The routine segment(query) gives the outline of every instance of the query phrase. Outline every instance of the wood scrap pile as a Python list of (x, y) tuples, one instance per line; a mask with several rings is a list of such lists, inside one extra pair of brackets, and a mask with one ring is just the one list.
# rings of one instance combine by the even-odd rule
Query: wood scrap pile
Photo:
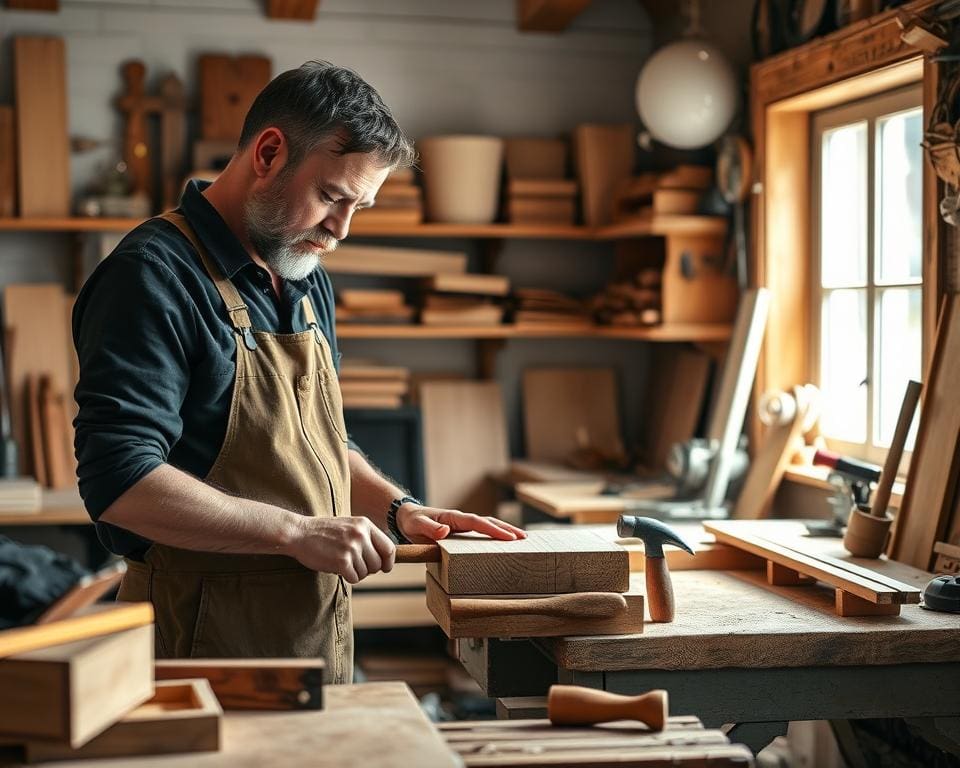
[(406, 304), (403, 292), (396, 290), (366, 289), (345, 289), (338, 292), (338, 303), (336, 309), (336, 322), (401, 323), (412, 322), (415, 312), (414, 308)]
[(588, 307), (585, 302), (554, 290), (535, 288), (516, 289), (513, 294), (514, 304), (514, 322), (519, 325), (559, 324), (568, 325), (572, 324), (587, 327), (594, 324)]
[(671, 171), (663, 174), (649, 173), (623, 179), (617, 185), (613, 194), (613, 220), (617, 222), (654, 215), (689, 215), (697, 212), (701, 197), (713, 186), (713, 170), (709, 166), (681, 165)]
[(424, 218), (422, 188), (415, 183), (413, 168), (394, 170), (388, 177), (377, 194), (375, 206), (357, 212), (355, 219), (365, 225), (377, 225), (392, 226), (415, 225), (422, 223)]
[(660, 323), (662, 318), (661, 271), (656, 269), (644, 269), (637, 272), (632, 280), (618, 281), (607, 285), (605, 289), (593, 297), (591, 304), (595, 321), (600, 324), (631, 327), (655, 325)]
[(345, 360), (341, 366), (339, 377), (344, 408), (400, 408), (410, 391), (410, 372), (408, 368), (382, 365), (372, 361), (354, 360)]
[(420, 318), (422, 324), (431, 326), (458, 325), (496, 325), (502, 322), (504, 310), (500, 300), (509, 293), (509, 280), (505, 276), (478, 274), (438, 274), (424, 280), (424, 293)]
[(576, 217), (577, 182), (566, 178), (568, 149), (567, 142), (561, 139), (539, 138), (510, 138), (505, 141), (507, 181), (505, 205), (506, 221), (517, 224), (537, 224), (572, 225)]

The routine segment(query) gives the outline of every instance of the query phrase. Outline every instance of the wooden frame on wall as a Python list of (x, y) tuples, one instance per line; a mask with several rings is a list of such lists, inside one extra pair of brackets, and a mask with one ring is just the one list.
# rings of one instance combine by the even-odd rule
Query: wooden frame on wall
[[(941, 67), (924, 59), (920, 52), (901, 41), (897, 13), (921, 13), (936, 5), (938, 0), (914, 0), (897, 9), (851, 25), (832, 34), (753, 65), (750, 74), (750, 100), (755, 159), (755, 192), (752, 199), (750, 272), (752, 285), (771, 289), (770, 315), (756, 380), (756, 391), (785, 390), (810, 380), (811, 212), (810, 132), (811, 113), (921, 81), (925, 122), (937, 99)], [(946, 240), (938, 209), (942, 185), (926, 160), (923, 181), (923, 369), (927, 366), (935, 331), (937, 309), (946, 290)], [(760, 422), (751, 413), (749, 431), (752, 445), (757, 446), (760, 434)]]

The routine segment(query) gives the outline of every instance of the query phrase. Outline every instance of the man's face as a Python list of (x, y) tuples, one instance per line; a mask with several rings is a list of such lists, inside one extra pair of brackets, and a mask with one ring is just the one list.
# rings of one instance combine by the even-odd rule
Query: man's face
[(286, 280), (306, 279), (319, 265), (323, 254), (335, 249), (339, 241), (347, 236), (351, 219), (356, 210), (371, 206), (390, 169), (379, 164), (375, 155), (357, 153), (338, 155), (335, 151), (339, 144), (337, 137), (330, 137), (294, 167), (287, 165), (279, 169), (274, 179), (264, 179), (263, 184), (252, 192), (246, 203), (244, 214), (248, 237), (259, 255), (277, 275)]

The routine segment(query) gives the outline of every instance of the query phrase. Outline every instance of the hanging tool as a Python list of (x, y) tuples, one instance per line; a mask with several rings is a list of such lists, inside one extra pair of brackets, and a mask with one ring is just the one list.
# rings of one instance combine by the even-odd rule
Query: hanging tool
[(621, 515), (617, 524), (618, 535), (622, 538), (637, 538), (644, 542), (645, 564), (646, 596), (652, 621), (669, 622), (673, 620), (675, 609), (672, 585), (663, 549), (664, 544), (676, 546), (692, 555), (694, 551), (675, 531), (660, 521), (647, 517)]
[(565, 685), (554, 685), (549, 688), (547, 706), (549, 719), (554, 726), (583, 726), (622, 720), (638, 720), (656, 732), (663, 730), (668, 717), (668, 694), (666, 690), (656, 689), (638, 696), (625, 696), (579, 686)]

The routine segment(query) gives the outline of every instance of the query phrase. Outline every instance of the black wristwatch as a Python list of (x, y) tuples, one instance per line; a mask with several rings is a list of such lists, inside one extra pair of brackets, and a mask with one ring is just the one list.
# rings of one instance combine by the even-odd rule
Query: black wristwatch
[(387, 516), (388, 531), (397, 544), (405, 544), (410, 542), (404, 535), (398, 526), (396, 517), (399, 509), (405, 503), (410, 502), (422, 506), (422, 502), (414, 497), (410, 496), (404, 496), (392, 501)]

